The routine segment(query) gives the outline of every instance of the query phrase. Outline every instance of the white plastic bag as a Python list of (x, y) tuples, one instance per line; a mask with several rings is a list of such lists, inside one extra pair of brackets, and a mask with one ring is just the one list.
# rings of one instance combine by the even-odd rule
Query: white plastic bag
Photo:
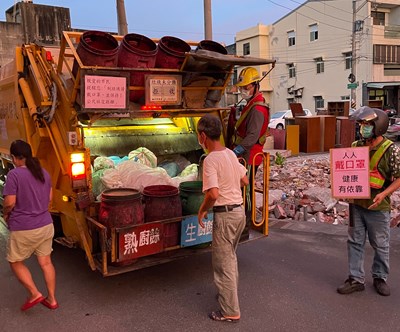
[(107, 189), (118, 187), (131, 188), (142, 191), (144, 187), (152, 185), (172, 185), (172, 180), (164, 169), (158, 167), (154, 168), (130, 160), (119, 163), (115, 169), (105, 170), (102, 180)]
[(138, 149), (131, 151), (128, 155), (129, 160), (133, 160), (134, 161), (148, 166), (154, 168), (157, 166), (157, 158), (153, 152), (152, 152), (148, 149), (144, 147), (139, 147)]
[(105, 169), (114, 168), (115, 165), (113, 160), (110, 158), (102, 156), (95, 158), (93, 162), (93, 167), (95, 172), (99, 170)]

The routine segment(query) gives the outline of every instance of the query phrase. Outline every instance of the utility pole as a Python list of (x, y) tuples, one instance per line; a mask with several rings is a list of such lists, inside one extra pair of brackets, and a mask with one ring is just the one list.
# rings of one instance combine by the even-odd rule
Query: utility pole
[(205, 39), (210, 40), (212, 40), (212, 23), (211, 4), (211, 0), (204, 0), (204, 23)]
[[(356, 69), (356, 17), (356, 0), (353, 0), (352, 5), (352, 11), (353, 15), (352, 20), (352, 59), (351, 64), (352, 68), (351, 70), (353, 79), (357, 82)], [(351, 91), (351, 99), (350, 104), (352, 105), (353, 104), (357, 105), (357, 88), (352, 88)]]
[(123, 36), (127, 34), (128, 32), (128, 26), (127, 22), (126, 15), (124, 0), (116, 0), (117, 11), (118, 25), (118, 34)]
[(371, 0), (365, 0), (357, 9), (357, 0), (353, 0), (352, 3), (352, 15), (353, 13), (352, 22), (352, 71), (349, 77), (349, 82), (357, 84), (356, 88), (351, 89), (351, 96), (352, 102), (356, 103), (357, 94), (356, 93), (358, 85), (357, 71), (357, 46), (356, 44), (357, 32), (361, 32), (363, 30), (363, 26), (364, 20), (357, 20), (356, 17), (357, 12)]

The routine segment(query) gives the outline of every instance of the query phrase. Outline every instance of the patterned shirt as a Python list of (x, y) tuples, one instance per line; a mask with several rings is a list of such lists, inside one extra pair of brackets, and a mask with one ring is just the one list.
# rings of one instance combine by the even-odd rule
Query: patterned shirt
[[(385, 179), (385, 183), (382, 189), (377, 189), (371, 188), (371, 199), (355, 199), (354, 204), (367, 208), (373, 204), (373, 200), (377, 194), (381, 192), (387, 188), (394, 180), (400, 178), (400, 148), (393, 143), (385, 152), (378, 164), (378, 169), (380, 173)], [(386, 211), (390, 211), (390, 195), (388, 195), (381, 203), (378, 207), (377, 207), (372, 210)], [(388, 139), (384, 138), (381, 143), (376, 146), (370, 150), (370, 159), (383, 142)], [(362, 141), (358, 141), (356, 146), (362, 146), (364, 145)]]

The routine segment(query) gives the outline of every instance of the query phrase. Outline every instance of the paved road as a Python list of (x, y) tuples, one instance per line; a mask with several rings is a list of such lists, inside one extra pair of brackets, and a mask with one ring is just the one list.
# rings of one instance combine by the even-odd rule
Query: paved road
[[(69, 249), (55, 244), (54, 260), (58, 274), (58, 297), (61, 307), (53, 312), (40, 305), (24, 313), (18, 310), (25, 297), (24, 291), (14, 278), (5, 259), (0, 259), (0, 331), (39, 331), (48, 332), (80, 331), (251, 331), (377, 331), (399, 331), (400, 289), (400, 229), (393, 230), (392, 244), (392, 269), (390, 280), (393, 294), (389, 297), (381, 297), (373, 290), (370, 276), (365, 292), (344, 296), (336, 293), (336, 288), (346, 277), (346, 227), (304, 222), (300, 223), (276, 222), (271, 227), (269, 237), (240, 245), (238, 252), (240, 268), (240, 299), (243, 319), (237, 324), (213, 322), (207, 318), (207, 313), (217, 307), (212, 279), (210, 253), (205, 253), (186, 259), (118, 276), (103, 278), (99, 273), (90, 271), (80, 249)], [(6, 229), (0, 223), (0, 255), (4, 258)], [(35, 261), (31, 261), (35, 278), (39, 280), (40, 287), (44, 289)], [(367, 272), (371, 261), (371, 250), (367, 256)]]

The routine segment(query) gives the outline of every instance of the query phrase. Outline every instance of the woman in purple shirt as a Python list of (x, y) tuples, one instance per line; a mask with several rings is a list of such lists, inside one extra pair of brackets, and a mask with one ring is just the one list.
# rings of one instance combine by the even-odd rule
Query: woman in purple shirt
[[(51, 180), (47, 171), (42, 168), (38, 159), (32, 156), (32, 151), (29, 144), (21, 140), (16, 140), (11, 144), (10, 151), (15, 168), (8, 173), (3, 193), (4, 198), (3, 209), (3, 217), (10, 231), (7, 256), (11, 268), (18, 279), (28, 292), (29, 296), (20, 309), (24, 311), (40, 303), (50, 309), (56, 309), (58, 305), (55, 295), (56, 275), (54, 266), (51, 261), (52, 243), (54, 232), (53, 221), (48, 209), (52, 196)], [(37, 288), (29, 270), (24, 263), (33, 253), (37, 256), (38, 262), (43, 272), (48, 294), (46, 299)]]

